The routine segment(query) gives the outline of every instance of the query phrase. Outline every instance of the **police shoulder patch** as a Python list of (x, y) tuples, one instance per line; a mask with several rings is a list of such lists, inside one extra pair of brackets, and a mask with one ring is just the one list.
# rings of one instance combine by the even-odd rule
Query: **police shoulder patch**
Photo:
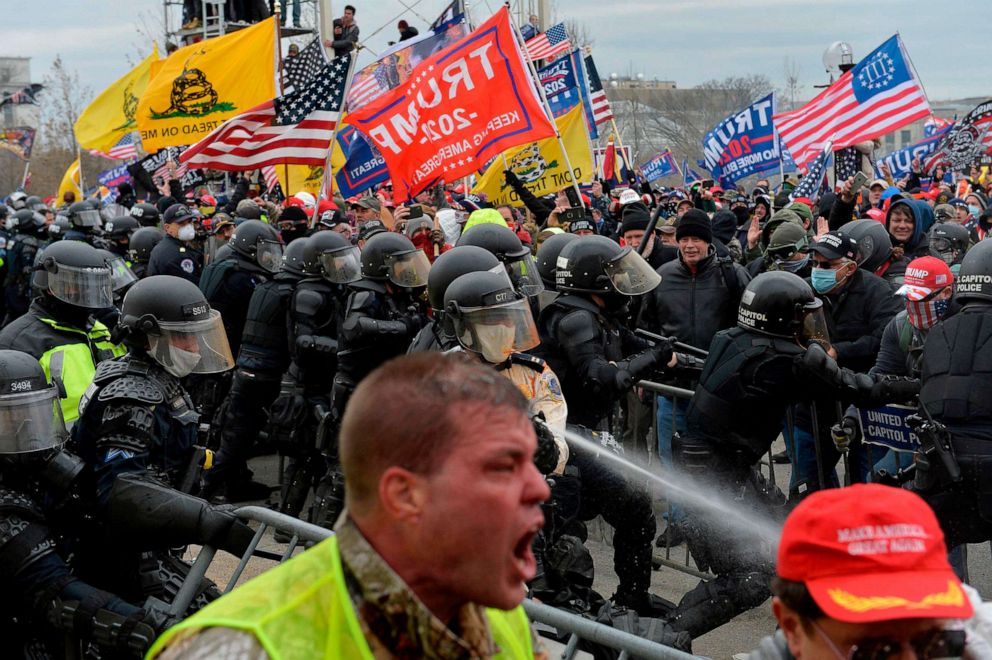
[(510, 355), (510, 361), (515, 364), (519, 364), (530, 368), (539, 373), (543, 372), (546, 364), (544, 360), (538, 357), (522, 353), (515, 353)]
[(192, 274), (195, 268), (193, 260), (188, 258), (184, 258), (180, 263), (181, 268), (184, 272)]

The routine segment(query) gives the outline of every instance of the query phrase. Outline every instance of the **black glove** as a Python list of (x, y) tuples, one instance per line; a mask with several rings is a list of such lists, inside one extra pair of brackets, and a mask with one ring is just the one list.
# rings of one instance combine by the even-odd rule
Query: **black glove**
[(919, 380), (910, 378), (890, 376), (887, 376), (876, 382), (871, 391), (871, 395), (874, 400), (881, 401), (886, 403), (897, 402), (905, 402), (911, 400), (919, 394), (921, 384)]
[(418, 312), (408, 314), (402, 317), (401, 321), (405, 325), (407, 334), (410, 336), (414, 335), (427, 324), (427, 318), (422, 314)]
[(666, 368), (671, 359), (674, 354), (674, 341), (668, 338), (661, 340), (657, 340), (654, 345), (650, 350), (653, 354), (655, 358), (655, 366), (661, 368)]
[(255, 534), (254, 530), (237, 518), (231, 511), (224, 507), (211, 506), (203, 512), (200, 522), (200, 528), (204, 544), (223, 550), (237, 556), (243, 555), (247, 549)]
[(676, 364), (674, 368), (679, 370), (694, 371), (701, 372), (705, 364), (705, 360), (687, 353), (675, 352)]
[(282, 428), (294, 428), (302, 422), (307, 412), (307, 403), (303, 396), (303, 388), (294, 381), (284, 377), (281, 386), (280, 393), (270, 407), (272, 422)]
[(536, 468), (544, 475), (551, 474), (557, 466), (559, 459), (559, 450), (553, 433), (545, 420), (543, 412), (539, 412), (536, 416), (532, 417), (532, 422), (537, 438), (537, 448), (533, 458)]
[(859, 440), (861, 435), (857, 419), (846, 415), (838, 424), (834, 424), (831, 428), (831, 437), (837, 450), (842, 453), (846, 453), (849, 450), (851, 442)]

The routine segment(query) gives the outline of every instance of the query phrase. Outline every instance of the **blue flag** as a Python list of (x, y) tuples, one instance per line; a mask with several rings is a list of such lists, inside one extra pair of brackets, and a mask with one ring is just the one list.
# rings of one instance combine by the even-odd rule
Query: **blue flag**
[(346, 155), (346, 163), (334, 177), (341, 195), (346, 198), (360, 194), (375, 185), (389, 180), (389, 174), (384, 160), (378, 150), (372, 147), (359, 132), (349, 125), (345, 125), (339, 128), (337, 139)]
[(683, 159), (682, 166), (683, 177), (686, 182), (702, 181), (706, 178), (694, 170), (689, 167), (686, 159)]
[(674, 174), (680, 174), (678, 166), (670, 150), (667, 149), (662, 152), (641, 166), (640, 171), (649, 182), (667, 176)]
[(877, 176), (882, 177), (880, 166), (884, 163), (888, 164), (891, 173), (894, 178), (899, 178), (910, 173), (912, 158), (919, 158), (921, 163), (925, 162), (928, 156), (935, 152), (941, 141), (949, 132), (953, 126), (952, 124), (939, 129), (919, 142), (902, 149), (893, 152), (879, 159), (875, 166)]
[(790, 195), (790, 200), (801, 198), (813, 199), (817, 197), (828, 170), (828, 163), (830, 162), (832, 154), (832, 143), (828, 140), (824, 145), (823, 149), (810, 165), (807, 173), (802, 179), (799, 185), (794, 189)]
[(599, 137), (592, 111), (588, 88), (585, 78), (582, 59), (577, 48), (567, 57), (560, 58), (537, 71), (538, 78), (543, 88), (554, 117), (558, 118), (564, 115), (582, 101), (587, 124), (592, 140)]
[(706, 167), (717, 179), (725, 179), (732, 182), (749, 175), (770, 170), (777, 167), (781, 158), (772, 121), (774, 110), (774, 94), (770, 94), (725, 119), (706, 135), (703, 141), (703, 150)]

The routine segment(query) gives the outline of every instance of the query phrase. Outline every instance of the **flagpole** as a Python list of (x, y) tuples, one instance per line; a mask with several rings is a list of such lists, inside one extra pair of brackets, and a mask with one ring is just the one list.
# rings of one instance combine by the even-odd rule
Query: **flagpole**
[(570, 176), (572, 185), (583, 209), (585, 209), (585, 204), (582, 198), (582, 194), (575, 177), (573, 168), (560, 131), (555, 121), (542, 84), (541, 85), (533, 61), (527, 56), (523, 38), (518, 26), (511, 20), (510, 22), (517, 40), (520, 54), (527, 63), (532, 76), (532, 83), (536, 86), (542, 100), (542, 105), (547, 117), (555, 128), (556, 138), (563, 155), (564, 160)]
[[(896, 34), (899, 44), (900, 49), (903, 54), (909, 63), (915, 78), (927, 101), (929, 107), (931, 104), (928, 95), (913, 61), (906, 48), (905, 48), (899, 30)], [(933, 116), (933, 111), (931, 106), (931, 116)]]
[[(616, 136), (618, 146), (620, 150), (621, 156), (626, 163), (625, 148), (623, 144), (621, 136), (613, 116), (610, 120), (613, 131)], [(627, 166), (630, 166), (629, 162)]]
[(319, 201), (325, 192), (326, 183), (330, 178), (331, 161), (339, 125), (344, 114), (347, 101), (347, 97), (350, 90), (353, 79), (353, 75), (357, 58), (357, 53), (353, 50), (350, 54), (350, 61), (344, 88), (342, 92), (342, 104), (340, 108), (338, 121), (336, 121), (332, 132), (326, 157), (324, 163), (324, 172), (321, 178), (321, 183), (317, 196), (318, 204), (315, 204), (313, 214), (310, 219), (310, 226), (313, 227), (316, 223), (319, 205)]
[(80, 147), (77, 141), (76, 148), (77, 160), (79, 163), (79, 181), (80, 197), (85, 199), (85, 189), (82, 166), (81, 158), (81, 154)]
[(21, 186), (20, 186), (22, 190), (25, 188), (30, 164), (30, 160), (27, 160), (25, 164), (24, 171), (22, 178)]
[[(283, 58), (281, 52), (281, 14), (282, 8), (280, 0), (276, 0), (273, 6), (274, 12), (272, 18), (275, 22), (275, 31), (276, 35), (275, 46), (278, 64), (279, 77), (280, 95), (285, 93), (284, 69)], [(287, 163), (282, 162), (287, 189), (290, 183)], [(291, 194), (288, 190), (282, 190), (284, 198), (288, 198)], [(269, 189), (265, 192), (272, 192)]]

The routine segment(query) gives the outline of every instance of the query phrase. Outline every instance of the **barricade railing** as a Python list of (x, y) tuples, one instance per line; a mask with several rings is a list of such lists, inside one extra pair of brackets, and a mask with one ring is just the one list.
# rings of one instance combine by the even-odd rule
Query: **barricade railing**
[[(532, 621), (554, 629), (559, 633), (559, 637), (569, 636), (560, 658), (570, 660), (579, 652), (578, 645), (582, 639), (616, 650), (621, 660), (633, 656), (650, 660), (689, 660), (698, 657), (576, 615), (528, 599), (523, 602), (525, 610)], [(235, 515), (246, 522), (258, 524), (253, 538), (223, 590), (225, 594), (233, 589), (244, 573), (252, 557), (258, 557), (282, 563), (291, 557), (301, 544), (308, 546), (319, 542), (333, 535), (331, 531), (261, 506), (245, 506), (234, 510)], [(216, 548), (203, 545), (171, 607), (171, 613), (177, 617), (187, 610), (202, 579), (206, 577), (208, 570), (216, 555)], [(258, 548), (269, 529), (290, 534), (290, 540), (286, 547), (278, 552)]]

